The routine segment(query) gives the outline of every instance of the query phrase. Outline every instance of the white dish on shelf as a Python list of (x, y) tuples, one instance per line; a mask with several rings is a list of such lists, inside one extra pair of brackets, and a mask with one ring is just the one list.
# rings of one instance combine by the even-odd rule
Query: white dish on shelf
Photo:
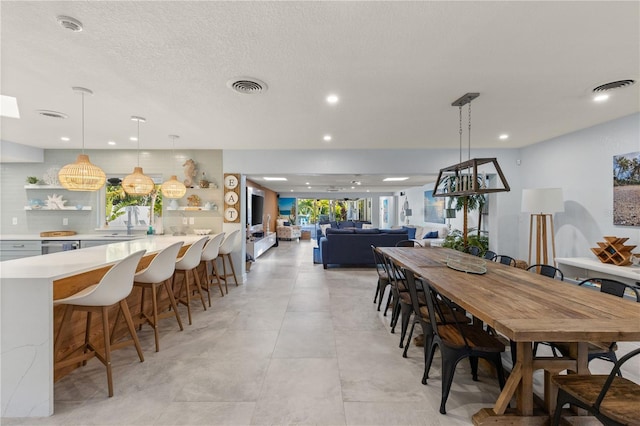
[(211, 230), (212, 229), (194, 229), (195, 234), (198, 235), (206, 235), (210, 234)]

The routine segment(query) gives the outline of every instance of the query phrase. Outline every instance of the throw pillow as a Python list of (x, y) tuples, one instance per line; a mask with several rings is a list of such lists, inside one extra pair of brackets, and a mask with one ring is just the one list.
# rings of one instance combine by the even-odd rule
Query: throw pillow
[(438, 231), (431, 231), (433, 232), (429, 232), (424, 235), (423, 239), (434, 239), (438, 238)]
[(363, 223), (362, 225), (362, 229), (374, 229), (374, 225), (373, 224), (369, 224)]
[(416, 233), (416, 228), (403, 226), (403, 228), (401, 229), (407, 230), (408, 235), (408, 239), (415, 239)]
[(326, 236), (326, 230), (331, 227), (331, 224), (322, 224), (324, 225), (320, 225), (320, 228), (323, 236)]
[(285, 221), (283, 226), (290, 226), (290, 222), (286, 221)]
[(327, 235), (332, 234), (353, 234), (355, 233), (355, 229), (353, 228), (349, 229), (329, 228), (326, 230)]
[(277, 219), (277, 226), (282, 227), (280, 226), (284, 226), (285, 220), (283, 219)]
[(364, 229), (366, 228), (358, 229), (356, 227), (355, 232), (357, 234), (376, 234), (380, 233), (380, 230), (376, 228), (374, 228)]

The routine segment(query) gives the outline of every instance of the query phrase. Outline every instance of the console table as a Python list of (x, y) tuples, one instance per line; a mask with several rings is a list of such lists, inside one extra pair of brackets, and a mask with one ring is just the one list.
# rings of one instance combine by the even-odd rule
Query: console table
[(582, 257), (577, 257), (573, 258), (555, 258), (559, 268), (567, 278), (610, 278), (633, 285), (637, 285), (640, 281), (640, 267), (628, 266), (618, 266), (611, 264), (605, 264), (594, 258)]
[(270, 232), (265, 234), (265, 236), (261, 238), (257, 238), (253, 240), (248, 240), (246, 246), (246, 250), (247, 254), (251, 255), (255, 259), (256, 259), (270, 248), (276, 243), (276, 233)]

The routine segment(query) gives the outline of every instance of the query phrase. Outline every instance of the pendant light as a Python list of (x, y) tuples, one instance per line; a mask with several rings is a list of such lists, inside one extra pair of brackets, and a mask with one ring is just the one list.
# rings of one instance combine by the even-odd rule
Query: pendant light
[[(162, 193), (165, 198), (173, 199), (177, 199), (181, 198), (185, 195), (186, 191), (186, 186), (182, 182), (178, 181), (176, 175), (171, 175), (170, 179), (162, 184), (161, 189)], [(172, 159), (175, 159), (175, 140), (180, 137), (176, 135), (168, 135), (172, 140)]]
[[(471, 101), (478, 97), (480, 93), (467, 93), (452, 103), (452, 106), (458, 107), (460, 112), (460, 125), (459, 129), (460, 139), (460, 162), (451, 166), (440, 169), (438, 176), (434, 185), (433, 197), (465, 196), (498, 192), (506, 192), (510, 191), (509, 185), (498, 163), (497, 158), (471, 158)], [(467, 161), (462, 161), (462, 106), (468, 105), (469, 116), (468, 123), (468, 157)], [(485, 166), (493, 169), (499, 180), (495, 187), (489, 187), (487, 180), (487, 173), (478, 171), (479, 166)]]
[(146, 122), (145, 118), (137, 116), (132, 116), (131, 120), (137, 122), (137, 149), (138, 161), (137, 165), (134, 169), (133, 173), (125, 177), (122, 182), (122, 189), (128, 194), (134, 196), (142, 196), (150, 194), (155, 189), (155, 184), (151, 178), (143, 173), (143, 169), (140, 166), (140, 123)]
[(106, 176), (103, 170), (90, 162), (88, 155), (84, 154), (84, 138), (85, 134), (84, 129), (84, 100), (85, 94), (90, 95), (94, 94), (91, 90), (80, 87), (71, 88), (77, 93), (81, 94), (82, 100), (82, 113), (81, 117), (82, 127), (82, 154), (79, 154), (75, 163), (65, 165), (58, 173), (58, 179), (64, 188), (71, 191), (97, 191), (105, 184)]

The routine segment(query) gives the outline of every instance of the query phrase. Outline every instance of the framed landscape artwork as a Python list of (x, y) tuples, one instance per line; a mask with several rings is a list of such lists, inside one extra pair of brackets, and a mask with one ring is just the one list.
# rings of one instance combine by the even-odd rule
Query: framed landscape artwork
[(424, 191), (424, 222), (441, 223), (445, 223), (444, 202), (444, 198), (439, 198), (437, 199), (432, 196), (433, 191)]
[(279, 218), (284, 219), (294, 224), (296, 220), (296, 210), (295, 206), (296, 202), (296, 198), (278, 198), (278, 210)]
[(614, 225), (629, 226), (640, 226), (640, 184), (640, 151), (626, 154), (613, 156), (613, 219)]

